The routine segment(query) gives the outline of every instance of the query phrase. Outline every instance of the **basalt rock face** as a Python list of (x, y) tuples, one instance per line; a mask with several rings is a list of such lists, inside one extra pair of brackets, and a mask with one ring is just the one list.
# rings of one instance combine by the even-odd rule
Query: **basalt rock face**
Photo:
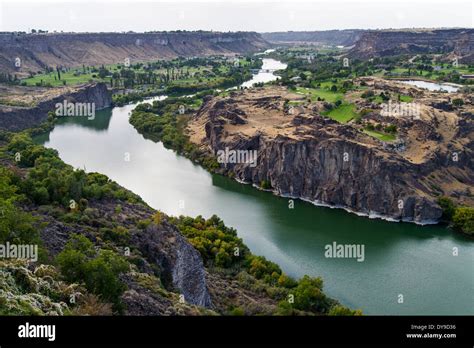
[[(170, 291), (182, 293), (187, 304), (196, 305), (209, 308), (213, 305), (207, 288), (206, 271), (201, 257), (198, 251), (183, 237), (178, 229), (164, 218), (159, 225), (151, 224), (144, 230), (136, 228), (135, 219), (145, 219), (155, 212), (144, 205), (121, 202), (122, 212), (118, 215), (115, 210), (118, 202), (102, 200), (89, 202), (88, 216), (92, 219), (104, 218), (108, 221), (115, 221), (128, 229), (131, 235), (128, 246), (133, 250), (138, 250), (141, 260), (139, 268), (142, 273), (158, 275), (163, 285)], [(41, 237), (45, 246), (51, 255), (56, 256), (64, 247), (72, 234), (76, 233), (84, 235), (98, 245), (101, 243), (95, 234), (80, 224), (73, 226), (57, 220), (50, 216), (37, 215), (47, 225), (41, 232)], [(142, 293), (136, 285), (126, 281), (135, 292), (127, 295), (130, 302), (136, 305), (132, 298), (140, 297), (140, 301), (153, 303), (153, 297), (148, 293)], [(141, 315), (153, 315), (153, 306), (134, 313)], [(31, 211), (36, 214), (34, 207)]]
[[(67, 67), (122, 63), (126, 57), (132, 61), (146, 61), (183, 56), (195, 56), (219, 54), (242, 54), (254, 52), (264, 49), (270, 45), (259, 34), (251, 32), (222, 33), (218, 32), (159, 32), (155, 33), (86, 33), (30, 34), (8, 33), (0, 34), (0, 70), (26, 76), (29, 71), (42, 71), (47, 67), (61, 66)], [(16, 69), (15, 64), (15, 58), (20, 58), (21, 66)]]
[[(308, 200), (314, 203), (339, 207), (365, 215), (419, 223), (436, 223), (442, 217), (442, 211), (437, 202), (437, 196), (448, 193), (449, 187), (468, 187), (474, 183), (472, 155), (474, 151), (474, 142), (468, 140), (474, 133), (473, 122), (462, 116), (452, 123), (456, 116), (429, 108), (426, 115), (436, 114), (438, 125), (431, 120), (399, 120), (397, 124), (400, 138), (395, 144), (384, 143), (363, 133), (351, 124), (342, 124), (324, 117), (309, 107), (299, 115), (290, 115), (285, 109), (285, 99), (290, 97), (270, 96), (259, 96), (260, 92), (245, 92), (224, 98), (207, 99), (188, 127), (193, 140), (199, 139), (193, 132), (201, 124), (200, 145), (214, 157), (219, 150), (258, 151), (257, 165), (229, 161), (222, 163), (220, 171), (241, 181), (271, 189), (275, 194)], [(427, 153), (415, 159), (410, 153), (419, 153), (412, 147), (423, 147)], [(424, 139), (424, 145), (410, 145), (417, 139)], [(453, 130), (453, 134), (441, 133), (448, 128)], [(454, 152), (458, 155), (454, 162), (450, 158)], [(235, 123), (235, 115), (239, 115), (240, 123)], [(441, 124), (449, 119), (450, 126)], [(440, 187), (447, 190), (439, 193)]]
[(50, 111), (55, 111), (57, 103), (63, 104), (65, 100), (69, 103), (90, 103), (95, 105), (95, 110), (103, 109), (111, 106), (112, 102), (111, 94), (104, 83), (93, 83), (77, 87), (64, 89), (64, 94), (61, 93), (61, 89), (53, 97), (40, 101), (35, 107), (18, 107), (14, 106), (0, 105), (0, 129), (12, 131), (17, 131), (36, 126), (45, 121)]
[(402, 54), (421, 54), (425, 53), (448, 54), (452, 54), (460, 58), (460, 62), (471, 63), (474, 61), (474, 29), (447, 29), (445, 30), (422, 30), (404, 31), (398, 30), (388, 31), (368, 31), (363, 33), (353, 49), (349, 52), (350, 56), (364, 59)]
[[(281, 135), (269, 141), (262, 136), (246, 138), (238, 138), (230, 142), (222, 141), (219, 125), (215, 128), (208, 126), (211, 146), (214, 150), (226, 148), (246, 150), (258, 149), (258, 165), (254, 168), (246, 164), (227, 164), (227, 169), (235, 173), (235, 177), (242, 181), (258, 185), (264, 181), (270, 182), (273, 191), (278, 195), (299, 198), (321, 204), (346, 208), (365, 215), (388, 217), (401, 220), (422, 223), (437, 221), (441, 216), (442, 212), (433, 199), (416, 194), (417, 183), (412, 176), (402, 174), (417, 172), (415, 167), (406, 162), (388, 159), (376, 150), (359, 145), (350, 140), (336, 139), (320, 131), (314, 139), (295, 140)], [(399, 207), (399, 201), (403, 202), (403, 208)]]
[(205, 269), (199, 252), (190, 245), (173, 225), (163, 222), (159, 229), (155, 226), (150, 226), (142, 233), (134, 235), (131, 242), (136, 245), (149, 262), (159, 265), (163, 272), (161, 276), (162, 281), (167, 285), (179, 290), (184, 296), (187, 303), (207, 307), (211, 307), (211, 300), (207, 289)]

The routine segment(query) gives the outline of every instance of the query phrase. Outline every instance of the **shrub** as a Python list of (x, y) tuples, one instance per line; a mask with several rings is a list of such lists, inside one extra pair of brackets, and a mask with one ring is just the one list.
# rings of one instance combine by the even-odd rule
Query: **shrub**
[(84, 236), (75, 234), (71, 238), (62, 252), (57, 255), (56, 261), (64, 278), (70, 282), (77, 282), (84, 283), (88, 291), (100, 296), (102, 300), (113, 303), (116, 309), (120, 308), (120, 296), (127, 287), (120, 281), (119, 274), (128, 271), (128, 263), (121, 257), (110, 250), (100, 250), (97, 254), (91, 241)]
[(439, 204), (443, 211), (443, 219), (449, 221), (451, 221), (455, 211), (456, 207), (454, 203), (450, 198), (446, 197), (441, 197), (439, 198), (438, 199), (438, 204)]
[(270, 282), (275, 278), (276, 283), (282, 272), (278, 265), (270, 261), (266, 260), (266, 258), (262, 256), (251, 255), (247, 260), (247, 266), (249, 274), (253, 275), (256, 279), (262, 279), (266, 280)]
[(336, 305), (332, 307), (331, 307), (328, 313), (329, 316), (361, 316), (363, 311), (359, 310), (352, 310), (344, 306), (340, 305)]
[(459, 207), (456, 208), (452, 219), (454, 227), (459, 230), (465, 233), (470, 235), (474, 234), (474, 207)]
[(325, 313), (329, 309), (330, 301), (322, 291), (323, 286), (323, 282), (321, 278), (312, 278), (306, 275), (298, 282), (298, 286), (293, 290), (294, 298), (294, 306), (296, 309), (316, 312)]

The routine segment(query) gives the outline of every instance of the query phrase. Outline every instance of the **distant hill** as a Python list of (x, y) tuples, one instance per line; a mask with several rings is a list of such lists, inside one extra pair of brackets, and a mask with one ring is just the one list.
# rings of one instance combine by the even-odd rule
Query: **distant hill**
[[(120, 63), (127, 57), (132, 61), (145, 61), (182, 56), (200, 56), (218, 54), (228, 55), (235, 54), (243, 54), (263, 50), (269, 47), (269, 43), (264, 40), (260, 35), (254, 32), (234, 32), (230, 33), (197, 31), (193, 32), (177, 32), (137, 33), (48, 33), (44, 34), (0, 33), (0, 71), (5, 72), (16, 73), (21, 76), (28, 75), (29, 71), (41, 71), (45, 68), (59, 66), (68, 67)], [(21, 58), (21, 68), (14, 67), (16, 58)]]
[(474, 63), (474, 29), (460, 28), (458, 29), (410, 29), (388, 30), (357, 30), (299, 31), (262, 33), (262, 37), (273, 44), (284, 45), (307, 44), (341, 46), (354, 46), (348, 54), (353, 57), (365, 59), (369, 58), (403, 54), (437, 53), (459, 58), (461, 63)]
[(460, 58), (460, 61), (467, 63), (474, 63), (474, 29), (424, 29), (422, 30), (391, 30), (369, 31), (363, 33), (353, 49), (349, 53), (352, 57), (365, 58), (378, 57), (402, 54), (411, 54), (438, 53)]
[(262, 37), (269, 42), (276, 44), (299, 44), (303, 43), (312, 44), (342, 46), (351, 46), (359, 39), (364, 30), (329, 30), (327, 31), (300, 31), (278, 32), (274, 32), (262, 33)]

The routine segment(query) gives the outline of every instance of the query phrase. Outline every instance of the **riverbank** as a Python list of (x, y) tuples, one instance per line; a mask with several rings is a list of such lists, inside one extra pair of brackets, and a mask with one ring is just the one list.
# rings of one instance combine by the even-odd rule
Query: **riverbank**
[[(3, 188), (26, 196), (15, 209), (4, 210), (13, 218), (23, 214), (23, 223), (36, 221), (48, 224), (46, 228), (35, 229), (35, 233), (15, 242), (30, 243), (35, 235), (41, 245), (42, 257), (39, 263), (5, 263), (3, 268), (13, 270), (18, 267), (41, 268), (44, 263), (50, 264), (50, 272), (55, 272), (55, 280), (77, 284), (70, 288), (92, 301), (91, 296), (100, 296), (95, 309), (84, 312), (89, 302), (63, 303), (54, 310), (46, 307), (37, 307), (33, 301), (21, 308), (15, 301), (31, 294), (15, 288), (16, 296), (8, 299), (11, 310), (3, 315), (19, 314), (28, 315), (35, 311), (44, 315), (85, 314), (99, 315), (109, 313), (132, 315), (203, 315), (215, 314), (232, 315), (309, 315), (313, 314), (348, 315), (361, 314), (343, 307), (323, 294), (321, 278), (304, 277), (298, 282), (288, 276), (275, 264), (252, 254), (233, 229), (227, 227), (216, 215), (209, 219), (184, 217), (173, 218), (152, 209), (137, 196), (101, 174), (75, 170), (60, 160), (56, 152), (33, 144), (26, 134), (3, 134), (1, 146)], [(112, 282), (101, 287), (87, 277), (81, 277), (81, 263), (70, 264), (72, 253), (84, 252), (86, 246), (94, 249), (95, 253), (86, 253), (83, 257), (97, 264), (105, 254), (110, 260), (103, 267), (113, 267), (114, 262), (123, 265), (115, 270), (97, 270), (99, 278), (110, 272), (108, 281)], [(51, 175), (69, 179), (51, 186)], [(2, 208), (7, 207), (5, 200), (17, 197), (1, 197)], [(14, 158), (17, 152), (22, 152), (22, 159), (15, 163)], [(82, 243), (82, 249), (74, 250), (74, 243)], [(68, 293), (58, 293), (59, 298), (68, 297)], [(138, 304), (147, 302), (146, 308)], [(41, 295), (48, 301), (46, 292)], [(1, 238), (11, 238), (8, 233)], [(67, 194), (57, 194), (58, 190)]]

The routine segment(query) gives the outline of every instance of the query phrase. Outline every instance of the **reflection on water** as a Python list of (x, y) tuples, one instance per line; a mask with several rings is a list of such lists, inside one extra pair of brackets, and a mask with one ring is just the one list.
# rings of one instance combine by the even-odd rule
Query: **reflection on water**
[(266, 58), (262, 59), (263, 63), (261, 70), (257, 74), (253, 75), (252, 79), (243, 83), (240, 86), (250, 88), (256, 83), (265, 83), (273, 81), (279, 79), (280, 77), (274, 74), (275, 71), (280, 70), (286, 69), (287, 65), (279, 61), (274, 59)]

